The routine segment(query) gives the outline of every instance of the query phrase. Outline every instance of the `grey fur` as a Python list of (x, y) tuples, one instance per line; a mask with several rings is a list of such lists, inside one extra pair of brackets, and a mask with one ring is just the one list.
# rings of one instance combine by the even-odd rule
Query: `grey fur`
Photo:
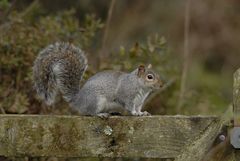
[(71, 102), (71, 99), (80, 91), (79, 83), (87, 67), (87, 60), (83, 52), (78, 48), (68, 43), (57, 43), (48, 46), (40, 52), (34, 63), (33, 70), (33, 76), (34, 86), (40, 98), (45, 101), (46, 104), (51, 105), (55, 103), (55, 99), (58, 94), (61, 93), (63, 97), (67, 102)]
[[(39, 96), (49, 105), (54, 104), (56, 95), (61, 93), (64, 99), (69, 103), (73, 110), (83, 115), (91, 115), (108, 116), (108, 112), (116, 112), (125, 110), (129, 111), (132, 115), (149, 115), (149, 112), (141, 112), (142, 107), (149, 94), (155, 89), (159, 88), (161, 82), (158, 75), (150, 69), (141, 66), (137, 69), (130, 73), (126, 73), (117, 71), (106, 71), (100, 72), (91, 77), (83, 86), (82, 88), (79, 87), (79, 83), (87, 67), (87, 60), (83, 52), (78, 48), (68, 43), (57, 43), (53, 45), (50, 45), (41, 51), (34, 64), (33, 71), (35, 87)], [(149, 81), (147, 78), (148, 73), (154, 75), (154, 81)]]

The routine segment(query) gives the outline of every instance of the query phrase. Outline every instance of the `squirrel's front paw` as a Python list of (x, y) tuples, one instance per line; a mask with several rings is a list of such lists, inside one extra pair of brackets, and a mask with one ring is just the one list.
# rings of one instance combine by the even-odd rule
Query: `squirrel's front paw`
[(110, 114), (108, 113), (99, 113), (96, 115), (102, 119), (106, 119), (109, 118)]
[(151, 116), (151, 114), (149, 112), (145, 111), (141, 113), (143, 113), (142, 117), (143, 116)]
[(151, 114), (146, 111), (142, 112), (141, 111), (139, 112), (134, 111), (133, 110), (132, 115), (137, 116), (150, 116)]

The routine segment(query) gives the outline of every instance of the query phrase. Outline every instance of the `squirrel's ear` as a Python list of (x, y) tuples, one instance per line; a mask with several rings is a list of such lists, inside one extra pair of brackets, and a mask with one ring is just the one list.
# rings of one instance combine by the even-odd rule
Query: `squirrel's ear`
[(152, 64), (149, 64), (147, 68), (150, 69), (152, 68)]
[(138, 71), (137, 75), (140, 76), (144, 73), (145, 73), (145, 66), (143, 65), (139, 65), (138, 70)]

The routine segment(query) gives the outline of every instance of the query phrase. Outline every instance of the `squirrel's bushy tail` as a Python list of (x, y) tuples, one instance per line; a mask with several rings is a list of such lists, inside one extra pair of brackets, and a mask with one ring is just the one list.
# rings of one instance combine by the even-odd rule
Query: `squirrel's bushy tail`
[(40, 52), (34, 63), (33, 70), (33, 74), (34, 86), (40, 98), (44, 100), (46, 104), (50, 105), (54, 103), (56, 96), (60, 93), (67, 102), (71, 102), (75, 95), (79, 92), (80, 88), (79, 84), (85, 71), (87, 67), (87, 60), (82, 50), (76, 47), (69, 43), (56, 43), (48, 46)]

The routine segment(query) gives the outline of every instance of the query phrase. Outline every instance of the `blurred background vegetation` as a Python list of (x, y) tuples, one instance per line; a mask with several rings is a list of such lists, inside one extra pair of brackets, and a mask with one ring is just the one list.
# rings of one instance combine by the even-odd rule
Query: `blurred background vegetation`
[(131, 71), (139, 65), (151, 63), (156, 70), (161, 74), (168, 83), (166, 88), (153, 96), (146, 106), (146, 110), (153, 114), (214, 114), (219, 115), (231, 104), (232, 94), (232, 76), (234, 71), (240, 67), (240, 35), (240, 0), (207, 0), (203, 1), (177, 0), (152, 0), (148, 1), (142, 0), (121, 1), (109, 0), (96, 1), (92, 0), (20, 0), (0, 0), (0, 113), (35, 114), (69, 114), (68, 104), (61, 102), (50, 109), (36, 98), (36, 93), (32, 86), (32, 65), (39, 51), (49, 44), (58, 41), (69, 41), (86, 51), (89, 62), (89, 67), (85, 76), (85, 80), (95, 73), (105, 69)]
[[(49, 113), (68, 114), (66, 104), (52, 110), (36, 99), (36, 95), (32, 85), (32, 65), (39, 51), (49, 44), (58, 41), (69, 41), (85, 50), (89, 60), (89, 67), (85, 79), (100, 70), (109, 69), (130, 71), (140, 64), (152, 63), (154, 68), (169, 82), (166, 89), (156, 94), (146, 105), (146, 109), (154, 114), (221, 114), (231, 102), (232, 94), (232, 74), (240, 65), (239, 52), (240, 3), (236, 0), (213, 0), (188, 2), (188, 0), (178, 1), (152, 0), (148, 2), (141, 0), (134, 0), (130, 2), (126, 0), (119, 1), (111, 0), (96, 1), (92, 0), (64, 1), (66, 0), (41, 1), (25, 0), (21, 1), (11, 0), (0, 0), (0, 109), (1, 113)], [(185, 79), (181, 78), (184, 70), (186, 75)], [(183, 48), (187, 40), (188, 42), (187, 48)], [(189, 11), (185, 12), (187, 8), (189, 2)], [(187, 28), (186, 24), (187, 18), (189, 23)]]

